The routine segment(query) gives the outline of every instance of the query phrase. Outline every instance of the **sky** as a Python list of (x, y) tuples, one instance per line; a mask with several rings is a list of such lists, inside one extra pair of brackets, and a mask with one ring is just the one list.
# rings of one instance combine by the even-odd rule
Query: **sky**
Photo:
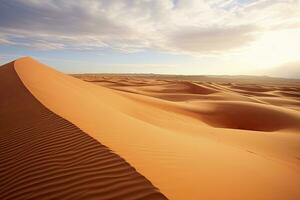
[(292, 78), (300, 78), (300, 0), (73, 0), (0, 0), (0, 65), (23, 56), (31, 56), (50, 66), (67, 73), (139, 73), (209, 75), (262, 75)]

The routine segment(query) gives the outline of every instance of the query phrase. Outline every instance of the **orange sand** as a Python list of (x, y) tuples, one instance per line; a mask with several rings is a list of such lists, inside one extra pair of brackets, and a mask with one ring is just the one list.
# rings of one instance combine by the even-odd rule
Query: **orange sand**
[(85, 132), (120, 155), (156, 186), (165, 195), (170, 199), (264, 199), (300, 199), (300, 139), (299, 86), (275, 86), (210, 83), (174, 80), (163, 80), (128, 77), (94, 77), (91, 83), (60, 73), (30, 58), (23, 58), (15, 61), (15, 69), (24, 84), (35, 97), (45, 106), (53, 112), (73, 123)]
[(146, 199), (151, 200), (166, 199), (151, 183), (138, 173), (127, 163), (117, 155), (66, 120), (58, 116), (50, 111), (37, 101), (24, 86), (14, 70), (14, 62), (0, 67), (0, 90), (1, 94), (0, 103), (0, 200), (11, 199), (114, 199)]

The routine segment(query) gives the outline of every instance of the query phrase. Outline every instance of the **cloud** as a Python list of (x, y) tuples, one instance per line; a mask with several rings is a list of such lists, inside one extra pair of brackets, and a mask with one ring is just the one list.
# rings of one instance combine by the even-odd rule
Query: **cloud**
[(12, 42), (6, 39), (2, 38), (0, 38), (0, 44), (5, 45), (9, 45), (14, 44)]
[(149, 0), (80, 0), (76, 1), (60, 0), (9, 0), (0, 3), (0, 26), (1, 30), (0, 41), (3, 44), (21, 46), (40, 49), (92, 49), (110, 48), (128, 52), (150, 49), (180, 53), (203, 54), (225, 52), (229, 50), (240, 48), (255, 40), (265, 30), (291, 28), (300, 21), (299, 2), (294, 0), (281, 1), (275, 0), (263, 0), (259, 1), (249, 0), (245, 1), (239, 0)]
[(2, 3), (1, 8), (1, 14), (0, 23), (1, 27), (12, 31), (16, 29), (22, 30), (24, 32), (29, 32), (34, 34), (34, 32), (52, 34), (60, 34), (74, 36), (72, 35), (93, 34), (105, 35), (109, 34), (111, 35), (118, 34), (122, 31), (126, 31), (127, 27), (123, 27), (115, 21), (108, 19), (108, 17), (101, 13), (93, 14), (92, 10), (92, 6), (98, 7), (98, 4), (90, 5), (86, 3), (88, 1), (81, 1), (78, 3), (74, 1), (23, 1), (13, 0)]
[(181, 30), (174, 32), (170, 38), (170, 46), (180, 51), (188, 51), (208, 53), (216, 53), (222, 51), (227, 51), (244, 45), (254, 40), (255, 38), (254, 32), (256, 31), (256, 27), (252, 26), (235, 26), (233, 27), (220, 27), (198, 28), (191, 28), (187, 27), (185, 30)]

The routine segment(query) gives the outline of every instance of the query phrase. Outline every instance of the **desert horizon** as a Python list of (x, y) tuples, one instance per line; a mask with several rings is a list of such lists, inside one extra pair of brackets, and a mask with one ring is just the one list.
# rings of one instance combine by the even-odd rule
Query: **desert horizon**
[(115, 0), (3, 0), (0, 6), (0, 200), (156, 200), (300, 200), (300, 192), (300, 4), (297, 0)]
[(255, 81), (263, 81), (266, 83), (272, 83), (277, 84), (275, 83), (281, 84), (282, 82), (295, 84), (300, 83), (300, 78), (289, 78), (270, 76), (265, 76), (243, 75), (207, 75), (203, 74), (195, 75), (189, 75), (171, 74), (137, 73), (92, 73), (86, 72), (88, 73), (80, 73), (76, 74), (72, 73), (67, 74), (81, 79), (90, 79), (94, 77), (100, 76), (117, 77), (137, 77), (144, 78), (171, 79), (187, 80), (196, 81), (205, 81), (228, 82), (242, 82), (255, 83)]

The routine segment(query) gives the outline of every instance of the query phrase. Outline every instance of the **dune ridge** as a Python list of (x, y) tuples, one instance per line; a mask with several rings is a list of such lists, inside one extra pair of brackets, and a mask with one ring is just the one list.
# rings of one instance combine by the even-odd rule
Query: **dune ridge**
[[(188, 95), (196, 95), (198, 99), (182, 100), (158, 98), (157, 94), (169, 86), (175, 90), (174, 81), (150, 80), (131, 78), (102, 78), (110, 82), (103, 81), (104, 87), (94, 81), (90, 83), (68, 76), (52, 69), (30, 58), (24, 58), (16, 61), (15, 68), (23, 83), (36, 98), (45, 106), (55, 113), (75, 124), (91, 136), (113, 150), (127, 161), (156, 186), (170, 199), (272, 199), (280, 199), (298, 200), (300, 196), (298, 185), (300, 185), (300, 147), (299, 126), (295, 123), (299, 118), (299, 111), (286, 107), (280, 108), (269, 104), (256, 96), (243, 95), (230, 89), (232, 84), (222, 85), (211, 83), (205, 83), (204, 87), (210, 87), (219, 92), (208, 94), (200, 94), (192, 93)], [(293, 120), (282, 124), (274, 129), (267, 130), (264, 125), (258, 130), (246, 124), (247, 119), (240, 125), (237, 120), (245, 120), (240, 115), (240, 107), (248, 120), (255, 120), (257, 114), (267, 112), (260, 119), (267, 120), (273, 118), (272, 112), (276, 114), (274, 119), (279, 119), (283, 116), (287, 116)], [(225, 128), (217, 127), (226, 120), (226, 113), (230, 111), (233, 106), (236, 107), (236, 113), (232, 113), (231, 121), (238, 124)], [(204, 121), (205, 114), (215, 115), (217, 119), (214, 126)], [(218, 111), (223, 111), (223, 116), (218, 120)], [(153, 91), (153, 84), (156, 91)]]
[(0, 149), (0, 199), (119, 199), (167, 199), (147, 179), (140, 174), (122, 158), (66, 120), (60, 117), (43, 106), (38, 100), (33, 97), (20, 80), (14, 69), (14, 62), (1, 66), (0, 71)]

